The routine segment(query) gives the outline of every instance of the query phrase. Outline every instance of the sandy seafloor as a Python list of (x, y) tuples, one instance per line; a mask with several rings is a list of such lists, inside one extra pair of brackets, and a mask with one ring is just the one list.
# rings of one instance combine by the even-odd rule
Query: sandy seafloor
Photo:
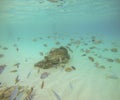
[[(119, 25), (119, 15), (118, 13), (119, 9), (117, 5), (118, 4), (111, 0), (110, 0), (109, 4), (106, 0), (104, 2), (100, 2), (92, 3), (86, 0), (82, 2), (82, 7), (77, 6), (80, 4), (77, 0), (75, 1), (68, 2), (60, 8), (47, 2), (43, 2), (39, 8), (37, 8), (39, 4), (38, 1), (24, 1), (26, 0), (19, 1), (15, 0), (7, 2), (7, 0), (4, 1), (9, 6), (1, 7), (0, 34), (0, 54), (4, 54), (0, 59), (0, 65), (6, 65), (5, 69), (1, 72), (0, 77), (0, 90), (4, 87), (17, 86), (24, 86), (28, 88), (34, 87), (33, 91), (34, 95), (31, 100), (120, 100), (120, 43), (119, 38), (120, 34)], [(70, 59), (63, 69), (60, 65), (54, 68), (46, 69), (39, 69), (34, 67), (35, 63), (43, 59), (48, 54), (51, 49), (56, 48), (62, 46), (69, 46), (70, 50), (67, 48), (70, 55)], [(41, 74), (45, 72), (49, 72), (49, 76), (44, 79), (40, 78)], [(65, 68), (72, 66), (76, 68), (70, 72), (65, 71)], [(16, 76), (19, 76), (19, 82), (15, 84)], [(23, 100), (22, 96), (18, 96), (17, 100)], [(21, 63), (18, 68), (14, 65), (17, 63)], [(42, 83), (44, 80), (44, 86), (41, 88)], [(88, 3), (87, 7), (84, 3)], [(18, 70), (14, 72), (10, 72), (14, 70)], [(46, 7), (43, 10), (42, 7)], [(71, 5), (69, 8), (69, 4)]]

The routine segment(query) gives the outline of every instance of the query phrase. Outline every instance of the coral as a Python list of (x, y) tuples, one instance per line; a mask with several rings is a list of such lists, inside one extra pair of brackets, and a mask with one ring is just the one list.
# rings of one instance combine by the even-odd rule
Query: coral
[(44, 57), (45, 58), (41, 61), (38, 62), (33, 66), (41, 68), (46, 69), (53, 67), (60, 64), (67, 63), (70, 58), (70, 57), (66, 48), (62, 47), (58, 48), (56, 48), (50, 51), (48, 55)]
[(22, 100), (32, 100), (33, 96), (34, 96), (33, 87), (32, 87), (29, 89), (28, 87), (20, 86), (11, 86), (9, 87), (4, 87), (0, 89), (0, 100), (19, 100), (17, 99)]

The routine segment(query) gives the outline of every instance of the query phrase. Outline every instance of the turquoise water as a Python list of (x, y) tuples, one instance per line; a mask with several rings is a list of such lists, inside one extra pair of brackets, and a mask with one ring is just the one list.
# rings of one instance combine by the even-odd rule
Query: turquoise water
[[(120, 5), (119, 7), (120, 2), (117, 0), (1, 0), (0, 3), (0, 90), (13, 86), (24, 86), (24, 90), (34, 88), (31, 94), (26, 96), (29, 97), (30, 95), (32, 100), (114, 100), (119, 100), (120, 98), (120, 43), (119, 39), (120, 35)], [(65, 63), (65, 68), (60, 67), (48, 69), (38, 69), (34, 67), (35, 63), (43, 59), (49, 52), (51, 50), (55, 48), (59, 48), (61, 46), (66, 47), (70, 55), (70, 60), (66, 65)], [(26, 94), (28, 94), (24, 91), (20, 93), (16, 90), (14, 90), (9, 97), (9, 100), (13, 100), (16, 96), (16, 100), (25, 100)], [(40, 79), (40, 75), (45, 72), (51, 73), (45, 80)], [(76, 68), (69, 73), (65, 69), (72, 66)], [(14, 95), (17, 91), (19, 95)], [(16, 66), (17, 63), (20, 66)], [(46, 84), (43, 87), (42, 84)], [(1, 93), (0, 98), (2, 100)], [(18, 81), (16, 84), (16, 79)], [(2, 67), (5, 66), (5, 68)]]

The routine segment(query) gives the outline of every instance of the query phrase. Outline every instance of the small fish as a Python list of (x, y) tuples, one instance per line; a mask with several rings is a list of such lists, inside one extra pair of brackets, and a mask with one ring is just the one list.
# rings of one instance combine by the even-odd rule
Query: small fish
[(90, 53), (90, 50), (87, 49), (83, 52), (87, 53)]
[(0, 65), (0, 74), (3, 72), (6, 66), (7, 65)]
[(114, 52), (118, 52), (118, 49), (116, 48), (112, 48), (111, 51)]
[(0, 54), (0, 58), (3, 58), (4, 56), (4, 54)]
[(73, 44), (71, 43), (69, 43), (66, 45), (70, 46)]
[(28, 79), (31, 73), (30, 71), (27, 76)]
[(7, 47), (3, 47), (3, 50), (8, 50), (8, 48)]
[(80, 40), (78, 40), (73, 43), (76, 44), (79, 46), (80, 44)]
[(108, 51), (110, 50), (108, 48), (104, 48), (103, 51), (103, 52)]
[(19, 77), (18, 74), (15, 80), (15, 84), (17, 84), (19, 81)]
[(58, 41), (54, 44), (59, 45), (60, 45), (60, 42)]
[(89, 60), (93, 62), (94, 62), (94, 58), (92, 57), (88, 57)]
[(61, 97), (57, 94), (59, 93), (56, 93), (53, 89), (52, 91), (56, 97), (58, 99), (56, 100), (61, 100)]
[(31, 87), (30, 92), (32, 93), (34, 89), (35, 88)]
[(99, 63), (97, 62), (93, 63), (95, 64), (95, 67), (99, 68)]
[(98, 44), (102, 43), (102, 41), (100, 40), (96, 40), (94, 41), (93, 42), (93, 43)]
[(44, 55), (43, 52), (40, 52), (40, 55), (43, 56)]
[(44, 38), (40, 37), (39, 37), (40, 40)]
[(88, 49), (95, 49), (97, 47), (93, 46)]
[(105, 66), (103, 65), (101, 65), (97, 68), (101, 69), (105, 69)]
[(49, 39), (52, 37), (48, 36), (46, 37)]
[(13, 44), (13, 47), (17, 47), (17, 44)]
[(74, 41), (73, 37), (72, 39), (71, 37), (70, 41)]
[(18, 67), (16, 68), (19, 68), (20, 63), (17, 63), (13, 65)]
[(19, 50), (18, 46), (16, 49), (17, 53)]
[(119, 77), (113, 74), (109, 75), (106, 75), (106, 79), (119, 79)]
[(82, 56), (86, 56), (86, 54), (82, 54)]
[(68, 46), (65, 47), (69, 50), (69, 51), (73, 53), (73, 50)]
[(41, 88), (42, 90), (44, 86), (44, 81), (42, 81)]
[(114, 62), (114, 60), (110, 58), (105, 59), (109, 62)]
[(11, 70), (10, 72), (17, 72), (16, 68), (15, 70)]
[(76, 69), (73, 65), (72, 67), (71, 65), (72, 69), (76, 70)]
[(43, 47), (48, 47), (48, 45), (46, 44), (42, 44), (45, 46)]
[(42, 79), (44, 79), (48, 77), (49, 75), (49, 73), (47, 72), (43, 72), (40, 77)]
[(35, 38), (31, 41), (36, 42), (37, 42), (37, 39)]
[(17, 37), (17, 41), (20, 41), (21, 38), (19, 37)]

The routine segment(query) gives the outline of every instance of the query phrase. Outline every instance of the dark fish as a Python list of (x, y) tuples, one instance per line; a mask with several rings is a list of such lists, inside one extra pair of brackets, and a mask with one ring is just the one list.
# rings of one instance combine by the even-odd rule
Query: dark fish
[(88, 57), (89, 60), (93, 62), (94, 62), (94, 58), (92, 57)]
[(118, 49), (116, 48), (112, 48), (111, 51), (114, 52), (118, 52)]
[(42, 90), (44, 86), (44, 81), (42, 81), (41, 88)]
[(2, 73), (6, 66), (7, 65), (0, 65), (0, 75)]
[(102, 65), (97, 68), (104, 69), (105, 69), (105, 66), (103, 65)]
[(16, 49), (17, 53), (19, 50), (18, 46)]
[(27, 76), (28, 79), (31, 73), (30, 71)]
[(73, 53), (73, 50), (68, 46), (65, 47), (69, 50), (69, 51)]
[(8, 50), (8, 48), (7, 47), (3, 47), (3, 50)]
[(114, 62), (114, 60), (110, 58), (105, 59), (109, 62)]
[(59, 43), (58, 41), (54, 44), (59, 45), (60, 45), (60, 41)]
[(35, 38), (31, 41), (36, 42), (38, 40)]
[(52, 90), (57, 99), (57, 100), (61, 100), (61, 97), (53, 90)]
[(13, 65), (18, 67), (16, 68), (19, 68), (20, 63), (17, 63)]
[(3, 58), (4, 56), (4, 54), (0, 54), (0, 58)]
[(87, 53), (90, 53), (90, 50), (87, 49), (83, 52)]
[(95, 49), (97, 47), (93, 46), (88, 49)]
[(119, 79), (119, 77), (113, 74), (109, 75), (106, 75), (106, 79)]
[(20, 41), (21, 38), (19, 37), (17, 37), (17, 41)]
[(17, 47), (17, 44), (13, 44), (13, 47)]
[(48, 45), (46, 44), (42, 44), (45, 46), (43, 47), (48, 47)]
[(40, 37), (39, 37), (40, 40), (44, 38)]
[(73, 37), (72, 39), (71, 37), (70, 41), (74, 41)]
[(75, 70), (76, 68), (74, 66), (70, 66), (73, 67), (71, 68)]
[(70, 46), (73, 44), (71, 43), (69, 43), (66, 45)]
[(40, 52), (40, 55), (43, 56), (44, 55), (43, 52)]
[(47, 72), (43, 72), (40, 77), (42, 79), (44, 79), (48, 77), (49, 75), (49, 73)]
[(86, 54), (82, 54), (82, 56), (86, 56)]
[(95, 62), (95, 67), (99, 68), (99, 63), (97, 62)]
[(19, 81), (19, 77), (18, 74), (15, 80), (15, 84), (17, 84)]
[(9, 72), (17, 72), (17, 70), (12, 70)]
[(47, 36), (48, 39), (50, 39), (50, 36)]

